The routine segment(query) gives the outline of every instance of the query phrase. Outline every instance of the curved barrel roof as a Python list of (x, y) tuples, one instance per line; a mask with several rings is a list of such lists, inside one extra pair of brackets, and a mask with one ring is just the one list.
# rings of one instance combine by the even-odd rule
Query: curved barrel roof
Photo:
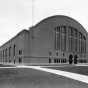
[(48, 26), (48, 25), (52, 27), (55, 26), (64, 25), (71, 26), (77, 29), (86, 36), (87, 36), (87, 32), (81, 24), (72, 18), (67, 16), (61, 15), (54, 15), (56, 16), (52, 16), (45, 19), (41, 21), (32, 28), (35, 28), (36, 30), (36, 27), (43, 26)]

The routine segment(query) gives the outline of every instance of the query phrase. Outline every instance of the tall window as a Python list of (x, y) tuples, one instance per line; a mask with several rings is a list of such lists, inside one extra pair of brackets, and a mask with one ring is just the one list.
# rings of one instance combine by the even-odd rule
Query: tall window
[(58, 50), (60, 49), (60, 37), (61, 39), (60, 27), (56, 27), (55, 30), (55, 49)]
[(84, 35), (80, 32), (79, 33), (79, 52), (81, 55), (81, 57), (83, 53), (85, 56), (86, 50), (86, 39)]
[(81, 43), (80, 41), (81, 45), (80, 49), (81, 51), (80, 52), (82, 55), (83, 51), (83, 36), (81, 32), (81, 40), (80, 38)]
[(63, 50), (61, 51), (66, 50), (66, 26), (62, 25), (55, 28), (55, 49), (58, 50)]
[(86, 53), (86, 39), (84, 35), (75, 28), (71, 26), (63, 25), (59, 25), (61, 26), (57, 26), (55, 29), (55, 49), (57, 50), (61, 50), (62, 51), (66, 50), (66, 40), (68, 43), (68, 51), (73, 52), (81, 53), (79, 54), (81, 55)]
[(4, 61), (4, 49), (3, 51), (3, 63)]
[(84, 53), (86, 53), (86, 39), (84, 35)]
[(77, 47), (78, 43), (78, 33), (77, 29), (74, 29), (74, 35), (75, 41), (75, 45), (74, 49), (75, 47), (75, 52), (79, 51), (78, 50), (78, 45)]
[(14, 47), (13, 52), (14, 57), (15, 56), (16, 46), (15, 44), (14, 46), (13, 49)]
[(71, 51), (78, 52), (79, 50), (79, 41), (80, 43), (78, 36), (78, 32), (76, 28), (69, 26), (68, 29), (68, 41), (69, 45), (68, 46), (68, 50)]
[(79, 31), (79, 53), (81, 53), (81, 37), (82, 35)]
[(86, 40), (85, 36), (83, 36), (82, 41), (82, 45), (83, 53), (86, 53)]
[(0, 52), (0, 60), (1, 58), (1, 50)]
[(69, 45), (68, 49), (69, 51), (73, 51), (73, 29), (70, 25), (68, 28), (68, 47)]
[(11, 45), (9, 48), (9, 58), (11, 55)]
[(61, 50), (64, 51), (66, 50), (66, 26), (62, 26), (60, 27), (61, 29)]
[(2, 50), (1, 52), (1, 62), (2, 60)]
[(5, 50), (5, 60), (7, 63), (7, 47)]

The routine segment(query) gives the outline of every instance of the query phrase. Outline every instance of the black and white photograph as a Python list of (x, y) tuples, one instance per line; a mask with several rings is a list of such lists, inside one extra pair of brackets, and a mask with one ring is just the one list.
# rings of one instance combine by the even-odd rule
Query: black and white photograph
[(88, 11), (87, 13), (88, 7), (88, 0), (0, 0), (0, 88), (88, 88)]

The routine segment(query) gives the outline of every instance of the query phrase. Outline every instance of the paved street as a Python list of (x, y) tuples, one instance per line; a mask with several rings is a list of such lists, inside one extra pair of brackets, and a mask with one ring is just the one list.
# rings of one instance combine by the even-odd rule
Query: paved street
[(69, 65), (65, 66), (59, 66), (61, 67), (57, 66), (47, 66), (43, 68), (47, 68), (54, 69), (58, 70), (71, 72), (80, 74), (85, 75), (87, 75), (88, 77), (88, 66), (84, 65), (85, 66), (80, 65), (74, 66), (75, 65), (71, 66), (73, 65), (67, 66)]
[(58, 75), (47, 72), (42, 71), (33, 69), (31, 68), (24, 68), (18, 67), (20, 68), (11, 67), (13, 68), (0, 68), (0, 88), (88, 88), (88, 84), (81, 82), (71, 79)]

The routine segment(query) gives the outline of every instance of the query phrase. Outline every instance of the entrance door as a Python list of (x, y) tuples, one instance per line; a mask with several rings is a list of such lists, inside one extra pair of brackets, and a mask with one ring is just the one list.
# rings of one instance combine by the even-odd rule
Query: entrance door
[(77, 60), (78, 56), (76, 54), (74, 57), (74, 64), (77, 64)]
[(22, 59), (23, 58), (19, 57), (19, 63), (22, 63)]
[(73, 55), (71, 55), (73, 54), (69, 55), (69, 64), (72, 64), (73, 62)]
[(49, 63), (51, 63), (51, 58), (49, 56)]

